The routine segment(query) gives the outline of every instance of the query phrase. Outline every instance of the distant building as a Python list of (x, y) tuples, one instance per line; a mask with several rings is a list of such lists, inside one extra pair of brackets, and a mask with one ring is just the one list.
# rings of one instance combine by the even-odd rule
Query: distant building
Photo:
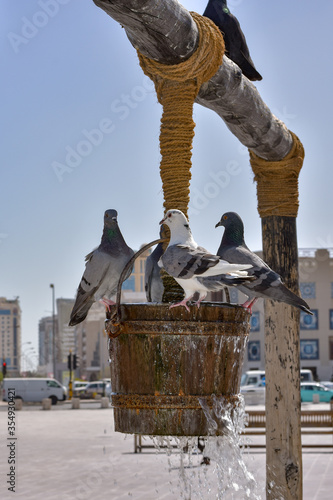
[(104, 329), (105, 317), (105, 306), (99, 302), (95, 302), (91, 308), (86, 319), (75, 327), (76, 347), (76, 353), (79, 365), (75, 375), (80, 378), (90, 381), (98, 380), (104, 378), (110, 378), (110, 372), (108, 362), (108, 357), (107, 336)]
[[(51, 374), (53, 374), (53, 320), (52, 316), (42, 318), (39, 322), (38, 341), (38, 373), (49, 376)], [(58, 343), (58, 325), (57, 316), (55, 316), (54, 326), (55, 332), (55, 341), (56, 347)], [(57, 347), (55, 352), (57, 353)]]
[(58, 298), (56, 301), (57, 314), (58, 332), (58, 337), (56, 342), (57, 358), (58, 363), (67, 363), (67, 357), (70, 351), (75, 352), (76, 345), (75, 332), (75, 327), (69, 327), (68, 324), (70, 319), (70, 315), (75, 301), (74, 299)]
[[(300, 317), (300, 356), (301, 368), (311, 369), (315, 377), (321, 380), (330, 380), (333, 375), (333, 252), (326, 249), (301, 249), (299, 253), (299, 271), (300, 295), (309, 305), (314, 315), (310, 316), (302, 311)], [(259, 299), (253, 309), (251, 320), (251, 330), (246, 355), (244, 361), (243, 371), (254, 369), (265, 369), (264, 301)], [(246, 297), (235, 289), (231, 289), (231, 303), (241, 303), (245, 301)]]
[(143, 253), (135, 260), (133, 269), (132, 273), (128, 279), (123, 283), (122, 288), (122, 302), (146, 302), (145, 285), (145, 265), (147, 257), (151, 254), (151, 249), (149, 249)]
[(18, 298), (13, 300), (9, 300), (4, 297), (0, 297), (0, 337), (1, 341), (0, 346), (0, 356), (1, 362), (6, 362), (7, 366), (7, 377), (19, 376), (21, 368), (21, 310)]

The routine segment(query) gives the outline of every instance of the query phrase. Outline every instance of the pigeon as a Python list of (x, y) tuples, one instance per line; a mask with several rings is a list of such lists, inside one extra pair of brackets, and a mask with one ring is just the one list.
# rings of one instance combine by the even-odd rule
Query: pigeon
[(212, 20), (222, 33), (224, 38), (226, 54), (231, 60), (237, 64), (247, 78), (252, 81), (262, 80), (262, 76), (258, 73), (250, 56), (249, 51), (244, 34), (237, 19), (230, 11), (225, 0), (209, 0), (205, 10), (203, 16), (207, 17)]
[[(120, 231), (117, 220), (117, 211), (113, 209), (105, 210), (104, 219), (104, 227), (100, 245), (85, 257), (86, 267), (78, 288), (75, 303), (70, 317), (69, 326), (74, 326), (82, 322), (86, 317), (90, 308), (95, 301), (101, 301), (106, 307), (108, 311), (114, 303), (110, 298), (116, 293), (118, 282), (122, 271), (135, 252), (129, 247), (128, 247)], [(131, 269), (129, 269), (126, 278), (131, 274)]]
[(185, 293), (185, 297), (181, 302), (171, 305), (170, 308), (180, 306), (184, 306), (188, 312), (189, 310), (187, 303), (194, 295), (197, 291), (199, 294), (199, 298), (196, 304), (199, 309), (201, 301), (206, 297), (208, 291), (219, 289), (226, 285), (237, 285), (254, 278), (249, 278), (245, 270), (250, 268), (252, 264), (238, 264), (234, 263), (230, 264), (219, 257), (210, 253), (194, 241), (188, 221), (184, 214), (180, 210), (173, 209), (167, 211), (164, 218), (160, 222), (160, 224), (165, 224), (169, 227), (171, 235), (167, 249), (159, 260), (160, 267), (164, 267), (167, 273), (173, 277), (183, 289)]
[[(163, 244), (159, 243), (155, 248), (153, 252), (150, 254), (146, 260), (145, 275), (145, 289), (147, 302), (162, 302), (164, 290), (163, 282), (160, 274), (161, 270), (158, 263), (163, 253)], [(160, 232), (160, 237), (162, 237), (161, 234)]]
[(236, 212), (228, 212), (223, 214), (220, 220), (215, 227), (223, 226), (225, 229), (221, 243), (217, 253), (222, 258), (231, 263), (238, 262), (245, 264), (251, 264), (248, 274), (256, 278), (254, 281), (242, 284), (237, 288), (250, 298), (242, 305), (252, 312), (252, 307), (259, 297), (279, 301), (297, 307), (308, 314), (313, 315), (307, 303), (302, 299), (288, 289), (283, 283), (280, 275), (275, 272), (259, 257), (248, 248), (244, 239), (244, 226), (241, 218)]

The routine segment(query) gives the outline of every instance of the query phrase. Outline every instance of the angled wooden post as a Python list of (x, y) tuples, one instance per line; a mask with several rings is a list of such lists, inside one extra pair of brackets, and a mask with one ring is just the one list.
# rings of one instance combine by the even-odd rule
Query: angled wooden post
[[(266, 433), (267, 447), (267, 498), (272, 500), (277, 498), (302, 500), (302, 463), (300, 425), (299, 314), (296, 310), (283, 304), (274, 304), (267, 300), (266, 315), (266, 333), (267, 429)], [(201, 86), (196, 102), (215, 111), (224, 121), (233, 134), (250, 150), (251, 162), (255, 158), (269, 162), (275, 179), (274, 169), (277, 164), (281, 173), (277, 178), (281, 193), (285, 192), (287, 199), (289, 191), (285, 191), (284, 176), (290, 171), (290, 163), (280, 162), (292, 154), (297, 140), (281, 121), (275, 117), (263, 101), (254, 85), (244, 77), (237, 65), (223, 55), (223, 63), (213, 77)], [(93, 0), (95, 4), (123, 26), (132, 45), (147, 57), (164, 64), (178, 64), (190, 58), (198, 46), (198, 30), (189, 12), (175, 0), (166, 0), (159, 2), (152, 0)], [(293, 291), (297, 291), (297, 262), (296, 213), (279, 209), (279, 204), (274, 197), (269, 211), (259, 210), (262, 220), (264, 256), (270, 266), (283, 276), (286, 283)], [(264, 174), (263, 181), (257, 183), (261, 186), (268, 184)]]

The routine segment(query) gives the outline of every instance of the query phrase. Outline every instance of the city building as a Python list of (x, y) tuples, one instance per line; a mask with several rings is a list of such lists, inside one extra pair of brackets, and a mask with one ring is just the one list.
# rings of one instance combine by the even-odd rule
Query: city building
[[(311, 369), (316, 379), (323, 380), (330, 380), (333, 376), (333, 251), (325, 249), (300, 249), (299, 254), (299, 272), (300, 296), (309, 304), (313, 317), (301, 311), (300, 316), (300, 356), (301, 368)], [(264, 299), (259, 299), (253, 308), (253, 313), (251, 317), (251, 330), (247, 347), (247, 352), (245, 357), (243, 371), (254, 369), (265, 369)], [(246, 297), (235, 289), (231, 289), (232, 303), (242, 303)]]
[[(53, 375), (53, 327), (55, 331), (55, 344), (57, 344), (58, 334), (58, 325), (57, 316), (55, 316), (53, 325), (53, 316), (43, 317), (39, 322), (38, 341), (38, 372), (46, 376), (50, 376)], [(57, 348), (56, 351), (57, 354)]]
[(21, 320), (21, 310), (18, 297), (17, 299), (9, 300), (4, 297), (0, 297), (0, 358), (2, 363), (5, 362), (7, 370), (7, 377), (13, 377), (18, 376), (21, 370)]

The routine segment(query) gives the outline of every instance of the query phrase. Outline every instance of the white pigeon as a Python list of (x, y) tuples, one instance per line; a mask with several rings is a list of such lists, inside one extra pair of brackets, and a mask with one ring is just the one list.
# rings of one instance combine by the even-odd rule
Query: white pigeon
[(197, 291), (199, 294), (199, 298), (196, 304), (199, 309), (201, 301), (206, 297), (208, 291), (220, 289), (226, 285), (236, 285), (253, 278), (248, 277), (246, 270), (252, 267), (250, 264), (231, 264), (217, 256), (210, 253), (194, 241), (188, 221), (185, 216), (180, 210), (172, 209), (166, 212), (165, 216), (160, 222), (160, 224), (165, 224), (169, 227), (171, 235), (167, 249), (159, 261), (160, 267), (164, 267), (167, 273), (173, 277), (183, 289), (185, 293), (185, 297), (181, 302), (171, 305), (170, 308), (179, 306), (183, 306), (189, 311), (187, 303), (194, 295)]
[[(94, 250), (86, 256), (86, 267), (77, 291), (76, 300), (70, 318), (69, 326), (74, 326), (82, 322), (86, 317), (92, 304), (96, 301), (100, 301), (105, 305), (108, 310), (114, 302), (110, 299), (116, 292), (118, 283), (121, 273), (128, 262), (135, 253), (126, 243), (119, 228), (117, 221), (117, 211), (109, 208), (104, 215), (104, 227), (100, 245)], [(130, 275), (132, 269), (129, 269), (126, 278)]]

